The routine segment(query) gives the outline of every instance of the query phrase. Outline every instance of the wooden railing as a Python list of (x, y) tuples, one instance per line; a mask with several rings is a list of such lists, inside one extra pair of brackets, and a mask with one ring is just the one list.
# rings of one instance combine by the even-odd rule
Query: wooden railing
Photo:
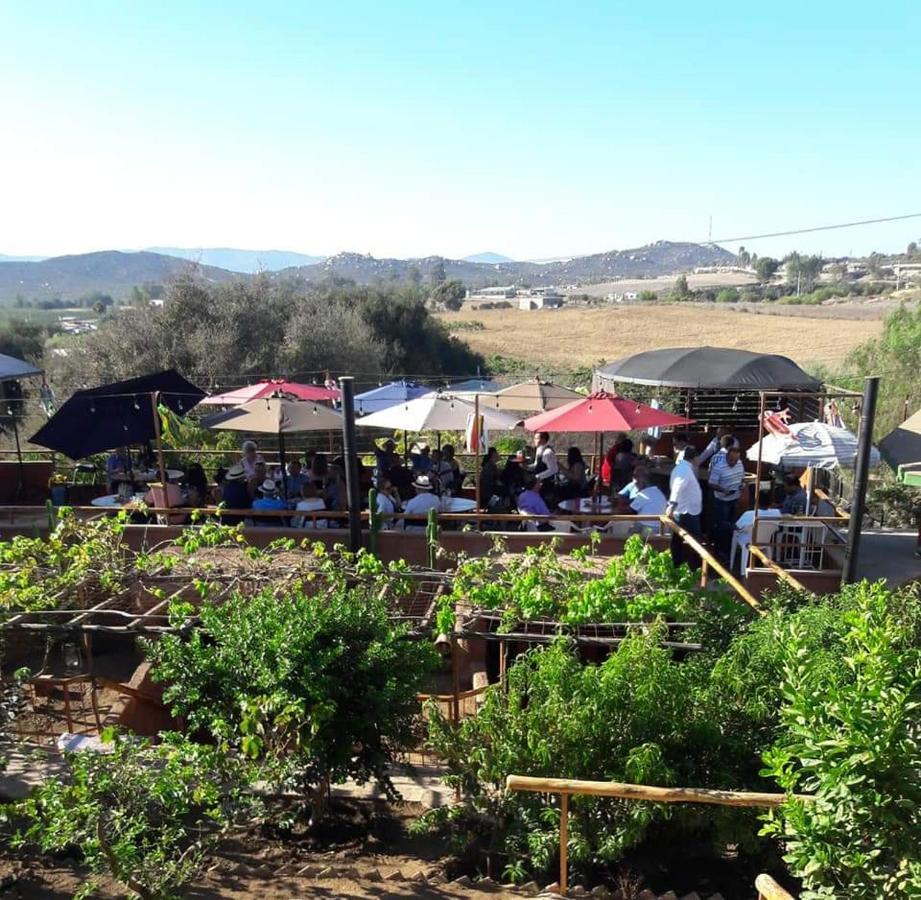
[(758, 900), (794, 900), (793, 896), (785, 890), (772, 878), (766, 874), (760, 874), (756, 879), (755, 885), (758, 892)]
[[(574, 795), (607, 797), (644, 802), (669, 803), (698, 803), (723, 806), (773, 808), (781, 805), (788, 799), (788, 795), (779, 793), (743, 792), (695, 788), (663, 787), (614, 782), (607, 782), (509, 775), (506, 780), (506, 788), (511, 791), (521, 791), (560, 795), (559, 845), (560, 849), (559, 890), (564, 897), (567, 893), (568, 869), (569, 798)], [(767, 900), (793, 900), (767, 876), (759, 876), (759, 881), (766, 879), (758, 888)], [(782, 893), (768, 893), (763, 889), (771, 886)], [(809, 799), (808, 795), (793, 795), (800, 799)]]

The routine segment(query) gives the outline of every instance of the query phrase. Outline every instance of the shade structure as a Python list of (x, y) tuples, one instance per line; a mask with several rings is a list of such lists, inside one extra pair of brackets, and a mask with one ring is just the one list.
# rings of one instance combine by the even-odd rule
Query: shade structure
[[(475, 412), (475, 404), (452, 396), (427, 395), (388, 408), (357, 420), (356, 425), (360, 427), (379, 428), (395, 431), (419, 432), (427, 430), (450, 431), (462, 431), (466, 429), (470, 418)], [(485, 429), (509, 430), (516, 427), (521, 419), (511, 414), (484, 406), (479, 409)]]
[(774, 390), (817, 390), (822, 384), (785, 356), (736, 349), (705, 346), (657, 349), (633, 355), (604, 366), (596, 371), (593, 384), (596, 389), (610, 389), (611, 385), (621, 382), (678, 388), (719, 389), (747, 391)]
[(355, 395), (355, 413), (360, 416), (370, 414), (424, 395), (429, 392), (429, 389), (410, 381), (395, 381)]
[[(816, 468), (829, 469), (837, 467), (851, 468), (855, 465), (858, 449), (858, 441), (856, 435), (846, 429), (818, 422), (789, 424), (789, 434), (767, 434), (747, 451), (748, 460), (757, 461), (760, 455), (762, 462), (785, 468)], [(877, 466), (880, 461), (879, 450), (871, 447), (870, 466)]]
[(481, 398), (481, 405), (496, 409), (522, 411), (545, 411), (555, 409), (575, 400), (584, 399), (584, 395), (551, 382), (532, 379), (531, 380), (509, 386), (493, 394)]
[(324, 401), (338, 399), (340, 391), (320, 385), (304, 384), (277, 379), (264, 380), (220, 394), (210, 396), (201, 401), (204, 405), (238, 406), (251, 400), (267, 397), (277, 393), (288, 394), (301, 400)]
[(38, 375), (42, 374), (43, 370), (27, 362), (11, 356), (0, 354), (0, 382)]
[(453, 383), (444, 389), (444, 393), (449, 393), (456, 396), (460, 394), (475, 394), (492, 393), (498, 391), (502, 385), (493, 380), (485, 378), (473, 378), (461, 382)]
[(669, 413), (624, 397), (601, 391), (525, 420), (524, 427), (530, 431), (567, 432), (613, 432), (693, 424), (693, 420)]
[(231, 409), (202, 418), (201, 425), (209, 429), (226, 430), (278, 435), (339, 429), (342, 424), (342, 416), (330, 408), (313, 401), (298, 400), (279, 394), (252, 400)]
[(908, 485), (921, 486), (921, 409), (880, 440), (879, 448), (884, 459), (897, 473), (899, 480)]
[(30, 440), (34, 444), (60, 452), (75, 460), (113, 448), (152, 441), (157, 436), (152, 404), (152, 394), (158, 393), (160, 403), (180, 415), (186, 413), (200, 402), (206, 394), (173, 369), (157, 373), (75, 392)]

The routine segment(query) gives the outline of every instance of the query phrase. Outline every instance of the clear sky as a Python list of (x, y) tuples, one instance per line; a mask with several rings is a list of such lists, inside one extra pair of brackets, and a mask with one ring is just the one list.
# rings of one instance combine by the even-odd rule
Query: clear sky
[[(518, 258), (540, 258), (630, 247), (657, 239), (705, 240), (712, 214), (714, 239), (921, 211), (921, 3), (855, 0), (754, 3), (674, 0), (643, 2), (337, 2), (131, 2), (0, 0), (0, 254), (52, 254), (156, 245), (276, 248), (326, 255), (347, 249), (382, 256), (464, 255), (489, 249)], [(746, 244), (760, 254), (799, 250), (830, 254), (900, 249), (921, 235), (921, 218), (892, 224)]]

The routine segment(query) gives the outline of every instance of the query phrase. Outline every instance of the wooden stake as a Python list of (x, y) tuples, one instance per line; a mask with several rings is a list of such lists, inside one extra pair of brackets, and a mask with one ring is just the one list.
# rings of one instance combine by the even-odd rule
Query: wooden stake
[(565, 792), (560, 795), (560, 863), (559, 886), (560, 895), (565, 897), (567, 893), (568, 843), (569, 795)]

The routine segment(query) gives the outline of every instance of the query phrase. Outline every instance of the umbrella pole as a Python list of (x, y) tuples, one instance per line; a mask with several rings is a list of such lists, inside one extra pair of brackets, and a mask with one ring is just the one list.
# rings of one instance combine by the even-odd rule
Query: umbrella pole
[(166, 495), (166, 488), (167, 482), (162, 443), (160, 415), (158, 407), (159, 403), (159, 391), (151, 392), (151, 402), (154, 425), (154, 429), (157, 451), (160, 480), (164, 490), (164, 498)]
[(349, 549), (355, 554), (362, 546), (359, 474), (357, 462), (356, 445), (353, 376), (344, 376), (339, 379), (340, 385), (343, 421), (342, 425), (344, 454), (346, 470), (346, 486), (348, 503)]
[(17, 418), (14, 410), (12, 418), (15, 442), (18, 465), (18, 473), (17, 500), (21, 498), (23, 492), (25, 479), (24, 464), (22, 453)]
[(475, 457), (475, 499), (476, 507), (479, 511), (481, 498), (480, 495), (481, 490), (480, 469), (480, 440), (479, 403), (479, 395), (477, 392), (474, 399), (474, 425), (475, 445), (474, 449)]
[(854, 582), (856, 578), (862, 524), (865, 513), (873, 430), (880, 376), (871, 376), (864, 379), (864, 389), (858, 433), (858, 444), (855, 468), (853, 498), (848, 526), (846, 552), (842, 575), (842, 585)]
[(286, 469), (285, 444), (284, 433), (280, 430), (278, 436), (280, 465), (282, 474), (282, 478), (284, 497), (287, 502), (288, 499), (288, 487)]
[[(758, 456), (756, 470), (756, 477), (754, 494), (753, 515), (751, 538), (752, 544), (757, 538), (760, 507), (760, 499), (762, 468), (763, 439), (764, 433), (765, 392), (760, 391), (760, 405), (757, 431), (758, 451)], [(745, 572), (739, 573), (745, 578)]]
[[(595, 460), (593, 460), (593, 468), (596, 474), (594, 492), (596, 496), (602, 494), (601, 464), (603, 445), (603, 432), (598, 432), (596, 439), (596, 449)], [(610, 489), (613, 495), (613, 482)]]

